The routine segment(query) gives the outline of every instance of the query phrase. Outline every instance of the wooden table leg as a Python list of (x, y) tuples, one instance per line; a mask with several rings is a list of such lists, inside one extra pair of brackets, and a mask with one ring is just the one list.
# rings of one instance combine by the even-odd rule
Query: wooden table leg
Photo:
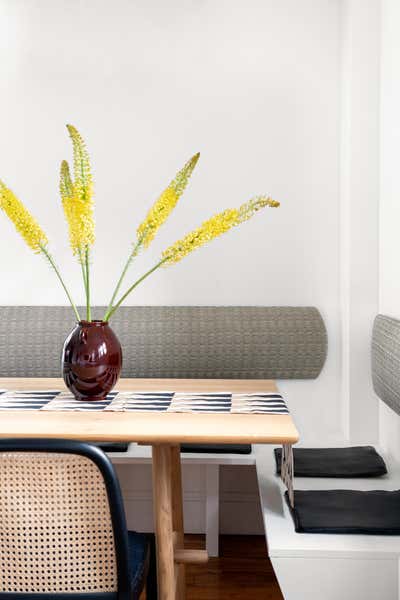
[(175, 573), (172, 514), (173, 512), (172, 501), (171, 478), (171, 447), (167, 445), (153, 445), (152, 451), (153, 493), (155, 530), (157, 558), (158, 600), (176, 600), (175, 585)]
[[(183, 495), (181, 469), (180, 446), (171, 446), (171, 478), (172, 504), (173, 514), (172, 518), (175, 546), (175, 550), (184, 550), (184, 527), (183, 504)], [(184, 600), (185, 596), (185, 565), (181, 563), (176, 565), (176, 600)]]
[(206, 550), (184, 550), (184, 533), (182, 487), (180, 453), (180, 446), (163, 444), (152, 446), (153, 468), (153, 486), (154, 514), (157, 556), (157, 567), (159, 600), (185, 600), (185, 563), (205, 563), (209, 559)]

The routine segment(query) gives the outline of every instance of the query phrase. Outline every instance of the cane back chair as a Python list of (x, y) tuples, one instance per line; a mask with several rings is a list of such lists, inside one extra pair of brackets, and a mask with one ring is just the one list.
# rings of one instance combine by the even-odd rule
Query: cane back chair
[(147, 580), (147, 599), (156, 599), (155, 565), (151, 550), (152, 542), (146, 535), (127, 531), (124, 509), (118, 481), (110, 460), (100, 449), (85, 443), (66, 440), (12, 439), (0, 441), (0, 600), (138, 600)]

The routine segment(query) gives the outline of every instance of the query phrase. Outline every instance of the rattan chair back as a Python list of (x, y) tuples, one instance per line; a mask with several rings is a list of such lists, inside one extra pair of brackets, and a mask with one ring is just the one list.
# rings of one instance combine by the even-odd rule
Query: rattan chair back
[[(125, 522), (118, 483), (109, 479), (114, 473), (107, 465), (108, 460), (100, 450), (79, 442), (40, 440), (0, 441), (0, 598), (9, 594), (48, 594), (55, 598), (60, 594), (72, 594), (71, 598), (87, 594), (110, 594), (118, 599), (118, 580), (126, 566), (117, 563), (126, 542), (123, 534)], [(118, 486), (110, 490), (110, 484)]]

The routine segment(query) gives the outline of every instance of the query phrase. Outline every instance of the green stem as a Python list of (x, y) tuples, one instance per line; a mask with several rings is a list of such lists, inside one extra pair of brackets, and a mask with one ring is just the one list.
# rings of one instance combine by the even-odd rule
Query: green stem
[[(87, 279), (86, 274), (85, 263), (83, 262), (79, 263), (81, 264), (82, 275), (84, 284), (85, 294), (85, 298), (87, 295)], [(82, 260), (84, 260), (83, 258)]]
[(89, 249), (90, 248), (86, 247), (85, 254), (85, 260), (86, 282), (86, 313), (87, 321), (91, 322), (91, 316), (90, 295), (90, 287), (89, 266)]
[(122, 303), (126, 298), (138, 285), (158, 268), (165, 262), (166, 262), (167, 258), (164, 258), (148, 271), (133, 284), (125, 293), (115, 305), (114, 307), (107, 311), (104, 317), (104, 321), (108, 321)]
[(140, 239), (135, 246), (133, 250), (129, 256), (127, 261), (123, 269), (120, 277), (115, 288), (112, 296), (105, 313), (103, 320), (107, 320), (106, 317), (111, 311), (113, 307), (113, 304), (121, 286), (127, 272), (134, 258), (137, 254), (142, 243), (142, 239)]
[(50, 254), (44, 246), (39, 246), (43, 254), (44, 254), (54, 270), (64, 290), (73, 309), (76, 317), (79, 322), (81, 319), (79, 313), (74, 302), (73, 301), (71, 296), (62, 278), (57, 266), (54, 261), (54, 260)]
[(87, 294), (87, 281), (85, 267), (85, 263), (83, 255), (82, 257), (82, 253), (81, 249), (79, 249), (78, 254), (79, 258), (79, 262), (81, 266), (82, 275), (84, 284), (85, 294), (85, 298)]

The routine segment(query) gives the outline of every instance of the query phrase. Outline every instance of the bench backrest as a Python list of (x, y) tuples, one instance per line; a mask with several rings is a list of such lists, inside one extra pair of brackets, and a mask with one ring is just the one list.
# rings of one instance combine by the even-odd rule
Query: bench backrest
[[(121, 308), (112, 319), (111, 325), (120, 339), (123, 351), (123, 377), (236, 378), (285, 378), (302, 379), (317, 378), (324, 364), (327, 350), (327, 333), (318, 309), (311, 307), (261, 307), (239, 306), (224, 307), (182, 306), (133, 306)], [(0, 310), (0, 377), (60, 377), (60, 356), (64, 340), (74, 325), (73, 314), (69, 307), (53, 306), (2, 306)], [(105, 310), (99, 307), (93, 312), (99, 318)]]
[(400, 320), (383, 315), (378, 315), (374, 321), (372, 340), (372, 378), (374, 390), (381, 400), (385, 403), (398, 414), (400, 414)]

